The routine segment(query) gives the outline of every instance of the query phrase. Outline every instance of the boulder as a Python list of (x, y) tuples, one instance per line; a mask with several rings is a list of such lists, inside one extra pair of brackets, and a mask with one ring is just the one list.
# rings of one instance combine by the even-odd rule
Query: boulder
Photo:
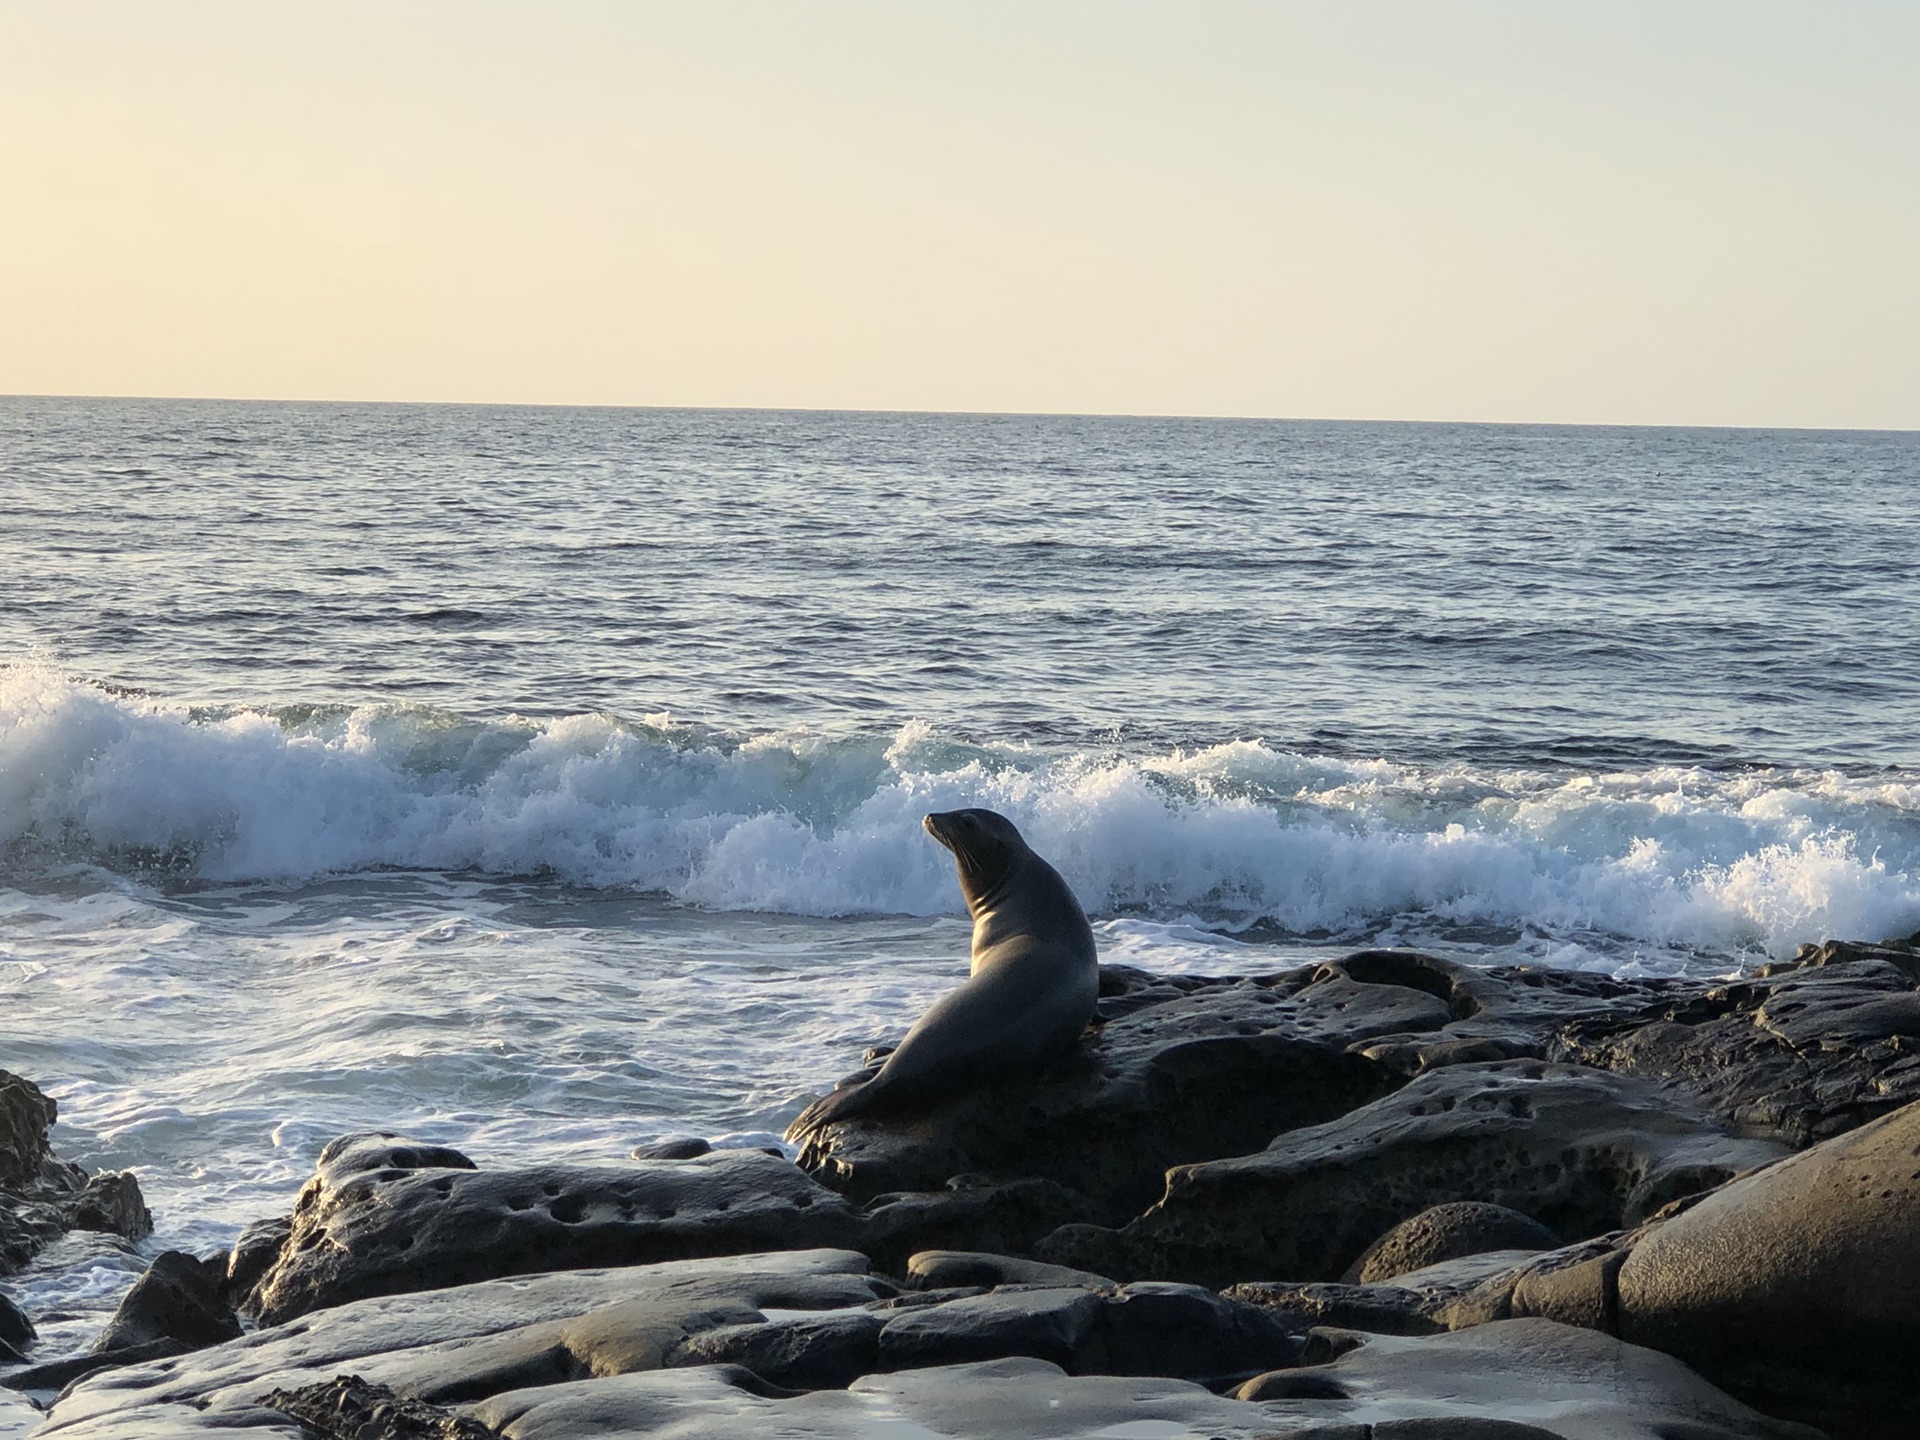
[(0, 1276), (18, 1271), (52, 1240), (73, 1229), (95, 1230), (137, 1240), (152, 1232), (152, 1221), (133, 1175), (122, 1172), (89, 1176), (80, 1166), (58, 1160), (48, 1150), (47, 1131), (57, 1117), (57, 1104), (29, 1080), (0, 1069)]
[(1136, 1212), (1158, 1195), (1167, 1166), (1256, 1148), (1282, 1130), (1331, 1118), (1394, 1087), (1399, 1078), (1381, 1065), (1346, 1052), (1355, 1039), (1444, 1025), (1446, 1004), (1423, 991), (1390, 984), (1362, 984), (1331, 968), (1316, 983), (1301, 975), (1222, 981), (1159, 979), (1110, 965), (1102, 975), (1104, 1026), (1060, 1065), (1031, 1081), (979, 1090), (913, 1116), (850, 1118), (809, 1134), (799, 1162), (825, 1184), (863, 1202), (887, 1192), (937, 1192), (954, 1174), (978, 1173), (1004, 1179), (1043, 1175), (1089, 1200), (1088, 1220), (1118, 1220)]
[(1914, 1104), (1736, 1181), (1644, 1233), (1624, 1257), (1617, 1276), (1619, 1332), (1626, 1338), (1676, 1355), (1719, 1383), (1815, 1409), (1856, 1408), (1893, 1412), (1920, 1434), (1920, 1404), (1908, 1369), (1920, 1339), (1920, 1104)]
[(758, 1151), (721, 1151), (686, 1161), (639, 1162), (622, 1169), (552, 1166), (497, 1172), (476, 1171), (464, 1156), (401, 1144), (384, 1137), (354, 1137), (329, 1147), (297, 1202), (288, 1237), (245, 1301), (264, 1323), (276, 1324), (314, 1309), (364, 1298), (573, 1266), (624, 1264), (848, 1243), (858, 1236), (862, 1219), (843, 1198), (818, 1186), (791, 1164)]
[(1119, 1231), (1067, 1226), (1036, 1247), (1039, 1259), (1109, 1274), (1173, 1278), (1216, 1285), (1254, 1278), (1327, 1281), (1344, 1273), (1373, 1239), (1402, 1218), (1440, 1204), (1474, 1199), (1516, 1210), (1563, 1234), (1589, 1235), (1639, 1220), (1675, 1195), (1702, 1189), (1785, 1153), (1775, 1142), (1731, 1137), (1697, 1109), (1636, 1080), (1576, 1066), (1512, 1061), (1452, 1065), (1423, 1074), (1395, 1093), (1334, 1121), (1283, 1135), (1258, 1154), (1174, 1169), (1161, 1202)]
[(1123, 966), (1103, 966), (1100, 1030), (1065, 1061), (1042, 1076), (964, 1096), (916, 1115), (854, 1118), (809, 1134), (799, 1159), (822, 1183), (864, 1203), (885, 1192), (937, 1192), (955, 1174), (974, 1173), (1002, 1180), (1044, 1175), (1087, 1201), (1082, 1222), (1117, 1226), (1160, 1196), (1168, 1168), (1252, 1152), (1287, 1131), (1323, 1123), (1387, 1094), (1417, 1074), (1443, 1066), (1549, 1055), (1573, 1026), (1652, 1014), (1706, 988), (1677, 982), (1636, 982), (1530, 967), (1479, 969), (1416, 952), (1376, 950), (1277, 975), (1224, 979), (1153, 977)]
[(209, 1265), (184, 1252), (166, 1251), (157, 1256), (143, 1275), (124, 1296), (111, 1320), (91, 1348), (98, 1355), (172, 1339), (188, 1350), (240, 1337), (242, 1330), (238, 1318), (222, 1296), (221, 1285), (225, 1264)]
[(1545, 1250), (1559, 1247), (1559, 1238), (1533, 1218), (1508, 1207), (1476, 1201), (1462, 1201), (1431, 1207), (1393, 1227), (1364, 1251), (1342, 1278), (1364, 1284), (1375, 1283), (1444, 1262), (1487, 1252), (1518, 1249)]
[(19, 1349), (29, 1345), (36, 1337), (35, 1327), (24, 1311), (2, 1292), (0, 1292), (0, 1343)]
[(47, 1132), (57, 1117), (57, 1103), (30, 1080), (0, 1069), (0, 1189), (17, 1189), (30, 1185), (40, 1177), (42, 1164), (48, 1157)]

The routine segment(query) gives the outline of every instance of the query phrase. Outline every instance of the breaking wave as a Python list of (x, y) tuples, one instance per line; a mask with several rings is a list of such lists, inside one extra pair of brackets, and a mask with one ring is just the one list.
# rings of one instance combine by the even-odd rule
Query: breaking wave
[(821, 915), (943, 912), (956, 901), (949, 862), (918, 830), (926, 811), (981, 804), (1011, 815), (1097, 912), (1329, 936), (1376, 932), (1395, 917), (1728, 950), (1786, 951), (1808, 938), (1902, 934), (1920, 927), (1920, 776), (1896, 771), (1863, 777), (1825, 770), (1500, 771), (1296, 755), (1252, 740), (1146, 756), (967, 744), (917, 724), (877, 739), (795, 731), (743, 739), (670, 722), (597, 715), (481, 723), (431, 709), (387, 706), (204, 711), (110, 692), (30, 662), (0, 671), (0, 851), (9, 870), (74, 863), (202, 881), (281, 880), (383, 867), (476, 871), (658, 892), (707, 908)]

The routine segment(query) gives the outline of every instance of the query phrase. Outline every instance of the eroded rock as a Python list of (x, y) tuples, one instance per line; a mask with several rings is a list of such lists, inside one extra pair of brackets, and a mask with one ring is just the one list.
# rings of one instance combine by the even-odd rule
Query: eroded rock
[[(862, 1219), (843, 1198), (817, 1185), (792, 1164), (757, 1151), (721, 1151), (686, 1161), (639, 1162), (624, 1169), (551, 1166), (494, 1173), (449, 1165), (420, 1146), (400, 1153), (388, 1142), (331, 1147), (297, 1202), (289, 1234), (247, 1302), (266, 1324), (279, 1323), (313, 1309), (374, 1295), (401, 1293), (565, 1267), (654, 1261), (848, 1243), (857, 1237)], [(406, 1167), (391, 1163), (397, 1153), (420, 1162)]]
[(1106, 1273), (1174, 1278), (1218, 1285), (1248, 1279), (1329, 1280), (1343, 1273), (1373, 1239), (1401, 1219), (1439, 1204), (1475, 1199), (1517, 1210), (1564, 1234), (1589, 1235), (1636, 1221), (1677, 1194), (1704, 1188), (1784, 1153), (1775, 1142), (1730, 1137), (1696, 1109), (1640, 1081), (1579, 1067), (1511, 1061), (1454, 1065), (1423, 1074), (1395, 1094), (1326, 1124), (1284, 1134), (1259, 1154), (1179, 1168), (1168, 1174), (1165, 1199), (1120, 1231), (1068, 1226), (1039, 1245), (1038, 1258)]
[(1618, 1270), (1619, 1328), (1624, 1337), (1677, 1355), (1720, 1383), (1809, 1405), (1882, 1409), (1905, 1415), (1920, 1433), (1920, 1402), (1912, 1388), (1910, 1366), (1920, 1340), (1920, 1106), (1915, 1104), (1732, 1183), (1640, 1236)]
[(109, 1172), (90, 1176), (80, 1166), (55, 1159), (47, 1145), (47, 1131), (57, 1117), (57, 1103), (27, 1079), (0, 1069), (0, 1276), (16, 1272), (52, 1240), (74, 1229), (101, 1231), (136, 1240), (152, 1232), (152, 1222), (135, 1179), (129, 1172)]

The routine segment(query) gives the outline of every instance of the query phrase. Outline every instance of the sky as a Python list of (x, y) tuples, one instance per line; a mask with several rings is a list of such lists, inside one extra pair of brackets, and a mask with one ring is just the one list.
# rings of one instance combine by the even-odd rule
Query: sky
[(873, 3), (515, 3), (0, 0), (0, 393), (1920, 428), (1920, 7), (1909, 0), (1459, 0), (1226, 3)]

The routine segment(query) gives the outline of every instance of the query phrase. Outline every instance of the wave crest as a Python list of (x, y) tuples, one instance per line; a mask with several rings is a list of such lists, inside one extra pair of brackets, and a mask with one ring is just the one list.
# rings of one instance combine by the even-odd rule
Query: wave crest
[(212, 881), (281, 880), (381, 866), (551, 876), (571, 883), (661, 891), (698, 906), (822, 915), (949, 912), (958, 906), (949, 863), (918, 829), (926, 811), (980, 804), (1009, 813), (1094, 909), (1239, 927), (1259, 922), (1299, 934), (1359, 935), (1406, 916), (1453, 924), (1596, 934), (1666, 945), (1781, 951), (1822, 935), (1883, 936), (1920, 927), (1920, 783), (1906, 774), (1863, 779), (1829, 771), (1717, 773), (1674, 767), (1608, 774), (1431, 769), (1290, 753), (1252, 740), (1146, 757), (970, 745), (916, 724), (881, 739), (790, 732), (741, 740), (684, 726), (598, 715), (482, 723), (418, 707), (205, 711), (112, 694), (34, 662), (0, 670), (0, 843), (12, 867), (70, 861)]

